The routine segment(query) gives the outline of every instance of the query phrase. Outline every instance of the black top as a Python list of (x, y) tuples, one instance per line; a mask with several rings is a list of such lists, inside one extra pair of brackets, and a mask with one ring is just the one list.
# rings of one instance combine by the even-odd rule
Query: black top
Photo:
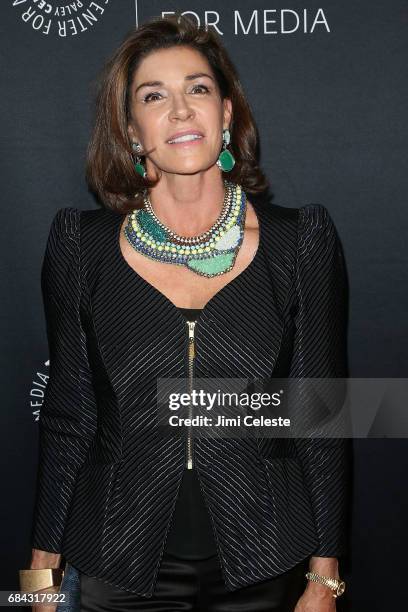
[[(204, 559), (217, 554), (216, 546), (210, 516), (203, 497), (196, 469), (184, 469), (182, 481), (165, 547), (165, 552), (184, 559)], [(178, 308), (188, 320), (196, 320), (202, 309)]]

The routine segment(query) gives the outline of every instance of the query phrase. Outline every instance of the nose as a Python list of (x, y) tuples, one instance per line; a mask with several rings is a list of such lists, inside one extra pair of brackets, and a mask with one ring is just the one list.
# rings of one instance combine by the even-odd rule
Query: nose
[(189, 119), (194, 116), (194, 112), (190, 106), (186, 97), (182, 94), (178, 95), (174, 95), (173, 102), (170, 114), (170, 119), (172, 120), (176, 119), (180, 119), (184, 120)]

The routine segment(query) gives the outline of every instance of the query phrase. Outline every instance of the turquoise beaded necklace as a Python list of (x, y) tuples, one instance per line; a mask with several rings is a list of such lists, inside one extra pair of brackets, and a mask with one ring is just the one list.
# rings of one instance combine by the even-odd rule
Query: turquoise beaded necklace
[(151, 259), (167, 263), (185, 266), (197, 274), (207, 277), (211, 277), (223, 274), (232, 269), (244, 236), (244, 228), (247, 205), (246, 195), (240, 185), (224, 180), (225, 191), (224, 204), (219, 217), (210, 229), (198, 236), (188, 237), (179, 236), (159, 221), (153, 209), (146, 189), (143, 208), (133, 210), (128, 216), (128, 222), (124, 229), (126, 238), (134, 249)]

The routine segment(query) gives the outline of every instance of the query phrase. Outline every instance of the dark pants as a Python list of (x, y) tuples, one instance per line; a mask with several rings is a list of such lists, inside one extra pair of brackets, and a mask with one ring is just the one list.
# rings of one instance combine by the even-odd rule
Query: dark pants
[(225, 588), (218, 557), (214, 556), (204, 560), (187, 561), (168, 554), (164, 554), (159, 571), (154, 595), (150, 598), (141, 597), (119, 588), (114, 587), (99, 580), (81, 573), (80, 580), (81, 612), (174, 612), (178, 611), (209, 612), (292, 612), (307, 583), (305, 573), (308, 569), (308, 558), (284, 573), (274, 578), (229, 593)]

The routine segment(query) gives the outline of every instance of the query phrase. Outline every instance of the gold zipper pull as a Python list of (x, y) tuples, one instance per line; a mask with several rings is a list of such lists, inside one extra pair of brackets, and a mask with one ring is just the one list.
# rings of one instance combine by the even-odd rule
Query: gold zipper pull
[(195, 352), (194, 333), (195, 321), (188, 321), (189, 331), (189, 355), (190, 359), (195, 357)]

